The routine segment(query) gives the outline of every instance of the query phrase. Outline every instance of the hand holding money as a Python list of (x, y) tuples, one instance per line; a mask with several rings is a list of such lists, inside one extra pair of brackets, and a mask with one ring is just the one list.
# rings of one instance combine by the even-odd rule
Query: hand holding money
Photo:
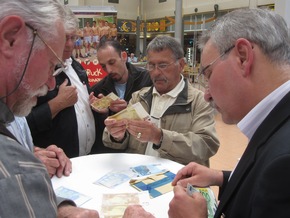
[(115, 140), (116, 141), (121, 141), (125, 136), (127, 125), (128, 121), (126, 119), (118, 120), (107, 118), (104, 122), (106, 126), (106, 128), (109, 133)]
[(178, 185), (174, 187), (174, 196), (170, 203), (169, 204), (169, 209), (168, 213), (169, 217), (181, 218), (188, 217), (199, 217), (207, 218), (207, 204), (206, 200), (201, 194), (197, 192), (192, 194), (192, 196), (189, 196), (184, 188), (184, 187)]
[(92, 98), (90, 95), (90, 102), (93, 101), (91, 104), (92, 108), (97, 112), (102, 113), (107, 113), (108, 111), (108, 109), (113, 101), (117, 100), (119, 97), (112, 92), (106, 96), (104, 96), (101, 94), (98, 95), (98, 98)]

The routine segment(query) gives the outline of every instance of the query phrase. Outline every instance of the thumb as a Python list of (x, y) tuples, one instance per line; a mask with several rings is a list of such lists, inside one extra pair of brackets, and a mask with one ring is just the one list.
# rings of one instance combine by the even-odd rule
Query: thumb
[(65, 81), (60, 85), (60, 87), (64, 87), (67, 86), (68, 82), (68, 79), (63, 80)]

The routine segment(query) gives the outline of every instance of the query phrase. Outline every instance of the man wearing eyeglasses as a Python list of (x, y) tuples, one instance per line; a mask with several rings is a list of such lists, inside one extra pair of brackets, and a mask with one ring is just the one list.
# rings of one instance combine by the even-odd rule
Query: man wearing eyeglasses
[(0, 213), (0, 217), (98, 217), (98, 212), (75, 207), (73, 202), (56, 199), (50, 179), (45, 167), (31, 152), (18, 142), (16, 138), (5, 126), (14, 120), (14, 116), (24, 116), (28, 114), (37, 101), (37, 97), (45, 95), (47, 91), (53, 89), (55, 85), (54, 72), (55, 67), (59, 61), (57, 56), (62, 54), (65, 41), (65, 35), (63, 23), (64, 17), (64, 13), (63, 6), (56, 0), (1, 0), (0, 5), (0, 82), (0, 145), (1, 149), (0, 156), (0, 202), (1, 206)]
[(173, 182), (175, 196), (170, 204), (169, 217), (207, 217), (206, 204), (205, 200), (197, 193), (189, 197), (183, 189), (189, 183), (201, 187), (216, 185), (220, 187), (219, 198), (220, 202), (214, 217), (247, 217), (257, 218), (274, 217), (285, 218), (290, 216), (290, 186), (290, 141), (289, 137), (290, 129), (290, 42), (289, 30), (285, 21), (273, 11), (258, 9), (242, 9), (227, 14), (222, 17), (206, 32), (202, 36), (199, 41), (199, 45), (202, 50), (201, 61), (204, 70), (200, 72), (206, 79), (206, 86), (205, 99), (211, 103), (221, 113), (223, 121), (228, 124), (236, 124), (249, 139), (249, 143), (237, 166), (232, 172), (215, 170), (191, 163), (179, 171)]
[(103, 139), (105, 146), (116, 149), (122, 149), (130, 153), (138, 153), (170, 159), (182, 164), (186, 164), (193, 161), (209, 167), (209, 158), (215, 154), (219, 147), (219, 143), (215, 129), (214, 111), (204, 99), (202, 92), (192, 87), (191, 85), (182, 75), (183, 68), (185, 64), (183, 47), (174, 38), (167, 36), (158, 36), (149, 43), (147, 50), (147, 68), (154, 86), (144, 88), (133, 94), (129, 104), (140, 102), (146, 111), (150, 114), (151, 120), (149, 121), (125, 120), (117, 121), (113, 119), (105, 119), (106, 128), (104, 132)]
[(37, 105), (33, 108), (31, 113), (26, 117), (33, 137), (34, 144), (40, 147), (45, 148), (53, 144), (54, 144), (63, 149), (66, 155), (70, 158), (89, 154), (95, 141), (95, 124), (89, 100), (89, 95), (90, 89), (86, 72), (79, 62), (76, 61), (72, 56), (78, 25), (78, 20), (68, 7), (66, 10), (66, 20), (65, 24), (66, 40), (62, 56), (63, 60), (63, 68), (56, 77), (56, 87), (50, 91), (45, 96), (39, 97)]

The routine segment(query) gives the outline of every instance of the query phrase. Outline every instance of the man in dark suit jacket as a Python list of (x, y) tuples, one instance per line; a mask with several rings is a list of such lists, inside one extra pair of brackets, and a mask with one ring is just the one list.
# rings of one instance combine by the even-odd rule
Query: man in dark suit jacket
[(290, 217), (290, 140), (289, 136), (290, 132), (290, 40), (289, 31), (283, 18), (273, 12), (260, 9), (241, 9), (227, 14), (222, 17), (200, 38), (199, 43), (202, 53), (201, 60), (202, 66), (200, 76), (204, 77), (203, 81), (205, 85), (205, 99), (212, 102), (215, 107), (221, 114), (224, 122), (230, 124), (237, 124), (240, 129), (249, 139), (249, 143), (236, 168), (231, 172), (215, 170), (193, 163), (186, 166), (178, 172), (173, 182), (174, 187), (174, 197), (170, 203), (168, 213), (170, 217), (207, 217), (206, 200), (198, 193), (189, 196), (184, 189), (188, 183), (202, 187), (216, 185), (220, 187), (219, 198), (220, 202), (214, 217), (247, 218)]
[(78, 61), (71, 57), (74, 48), (74, 44), (76, 37), (76, 32), (78, 25), (77, 19), (72, 13), (65, 26), (66, 40), (62, 58), (66, 65), (66, 69), (56, 76), (56, 87), (48, 92), (45, 96), (38, 97), (37, 104), (32, 110), (32, 112), (26, 117), (31, 131), (34, 144), (39, 147), (45, 148), (52, 144), (54, 144), (63, 149), (66, 155), (70, 158), (88, 154), (95, 141), (95, 124), (89, 100), (90, 88), (86, 71)]

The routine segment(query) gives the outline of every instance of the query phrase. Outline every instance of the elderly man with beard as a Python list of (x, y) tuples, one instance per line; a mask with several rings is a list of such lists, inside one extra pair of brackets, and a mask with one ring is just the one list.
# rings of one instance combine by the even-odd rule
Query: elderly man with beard
[(147, 69), (153, 82), (153, 86), (144, 88), (133, 94), (129, 104), (140, 102), (151, 118), (151, 121), (129, 120), (125, 120), (105, 119), (106, 128), (103, 135), (103, 141), (105, 145), (111, 148), (124, 150), (130, 153), (137, 153), (155, 156), (173, 160), (182, 164), (187, 164), (190, 162), (196, 162), (209, 167), (209, 158), (215, 154), (219, 147), (219, 141), (215, 129), (214, 112), (209, 103), (204, 100), (202, 92), (192, 87), (190, 83), (183, 77), (182, 71), (185, 64), (183, 47), (174, 38), (167, 36), (158, 36), (149, 43), (147, 50)]
[(5, 126), (14, 120), (14, 116), (23, 116), (27, 115), (36, 103), (38, 97), (46, 94), (48, 90), (53, 89), (55, 85), (55, 73), (54, 69), (56, 64), (63, 64), (59, 57), (63, 51), (65, 40), (65, 36), (63, 23), (64, 19), (64, 10), (62, 5), (56, 0), (2, 0), (0, 3), (0, 80), (0, 154), (0, 206), (0, 217), (98, 217), (98, 213), (94, 211), (75, 207), (73, 202), (60, 199), (56, 199), (50, 179), (45, 167), (31, 152), (18, 142), (16, 138)]
[(116, 94), (120, 99), (113, 101), (108, 109), (96, 111), (94, 113), (96, 125), (96, 140), (91, 152), (93, 153), (119, 152), (122, 150), (116, 149), (111, 149), (103, 145), (102, 137), (105, 126), (104, 121), (108, 116), (113, 114), (127, 107), (127, 104), (132, 97), (132, 93), (139, 90), (144, 87), (151, 86), (152, 82), (148, 73), (146, 69), (140, 68), (133, 65), (127, 62), (127, 53), (123, 49), (119, 42), (114, 40), (115, 41), (105, 41), (99, 45), (98, 50), (97, 56), (99, 63), (102, 67), (108, 74), (108, 75), (99, 82), (92, 87), (92, 91), (94, 92), (94, 96), (91, 96), (91, 101), (94, 101), (95, 97), (101, 98), (107, 95), (112, 92)]

